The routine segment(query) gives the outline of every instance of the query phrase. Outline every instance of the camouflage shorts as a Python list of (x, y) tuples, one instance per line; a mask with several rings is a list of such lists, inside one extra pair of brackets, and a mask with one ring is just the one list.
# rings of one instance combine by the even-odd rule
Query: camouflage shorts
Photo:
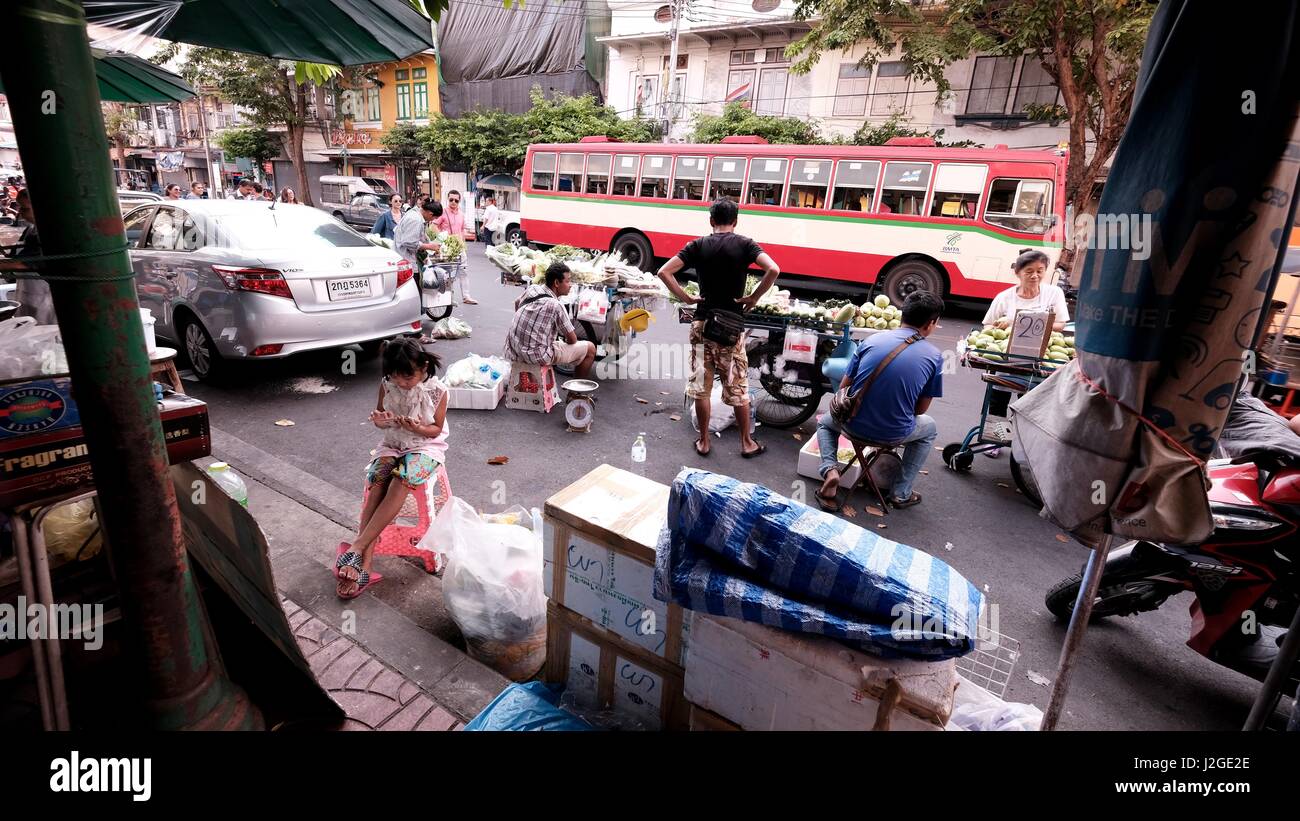
[(686, 393), (692, 398), (706, 397), (711, 395), (715, 373), (723, 385), (722, 398), (724, 403), (734, 407), (749, 402), (749, 391), (747, 378), (748, 364), (745, 346), (745, 335), (742, 334), (736, 345), (728, 348), (703, 338), (703, 321), (692, 322), (689, 338), (691, 349), (690, 363), (691, 374)]

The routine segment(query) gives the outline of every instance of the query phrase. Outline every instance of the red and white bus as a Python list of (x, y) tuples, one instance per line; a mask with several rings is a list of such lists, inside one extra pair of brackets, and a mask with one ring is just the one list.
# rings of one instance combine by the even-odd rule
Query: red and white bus
[(878, 283), (895, 304), (919, 287), (956, 298), (990, 299), (1015, 281), (1010, 262), (1026, 247), (1042, 248), (1055, 264), (1064, 234), (1066, 156), (1063, 150), (956, 149), (935, 147), (932, 140), (909, 138), (878, 147), (774, 145), (755, 137), (726, 138), (722, 144), (635, 144), (594, 137), (572, 144), (535, 144), (527, 150), (521, 208), (522, 226), (531, 242), (620, 251), (628, 261), (650, 270), (655, 258), (669, 258), (691, 239), (709, 232), (708, 208), (713, 200), (727, 195), (740, 203), (739, 231), (759, 242), (788, 274), (807, 279), (806, 285), (836, 290)]

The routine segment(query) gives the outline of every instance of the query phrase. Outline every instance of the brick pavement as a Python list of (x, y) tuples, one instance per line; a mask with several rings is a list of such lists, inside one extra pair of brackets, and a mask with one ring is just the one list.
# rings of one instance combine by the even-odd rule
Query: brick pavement
[(362, 645), (340, 633), (290, 599), (282, 597), (281, 603), (297, 641), (319, 683), (346, 712), (347, 717), (339, 729), (347, 731), (436, 731), (459, 730), (464, 726), (459, 717), (439, 704), (428, 692), (366, 651)]

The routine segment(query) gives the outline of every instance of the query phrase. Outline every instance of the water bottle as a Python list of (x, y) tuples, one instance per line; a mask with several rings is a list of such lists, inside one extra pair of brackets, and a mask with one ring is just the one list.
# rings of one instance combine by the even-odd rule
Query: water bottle
[(208, 466), (207, 470), (209, 475), (218, 486), (246, 509), (248, 505), (248, 494), (246, 486), (242, 479), (227, 463), (217, 462)]
[(647, 455), (647, 451), (645, 439), (645, 433), (641, 432), (635, 440), (631, 450), (631, 456), (634, 472), (638, 475), (645, 475), (645, 464)]

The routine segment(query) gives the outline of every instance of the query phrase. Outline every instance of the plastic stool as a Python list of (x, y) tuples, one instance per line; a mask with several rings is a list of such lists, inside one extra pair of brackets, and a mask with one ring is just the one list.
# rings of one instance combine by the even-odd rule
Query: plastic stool
[[(411, 556), (420, 558), (429, 574), (440, 572), (446, 564), (446, 555), (418, 547), (438, 512), (451, 496), (451, 490), (445, 467), (440, 465), (432, 481), (427, 482), (407, 495), (397, 516), (381, 533), (375, 544), (375, 555)], [(368, 484), (364, 491), (365, 497), (369, 498), (370, 488)]]

